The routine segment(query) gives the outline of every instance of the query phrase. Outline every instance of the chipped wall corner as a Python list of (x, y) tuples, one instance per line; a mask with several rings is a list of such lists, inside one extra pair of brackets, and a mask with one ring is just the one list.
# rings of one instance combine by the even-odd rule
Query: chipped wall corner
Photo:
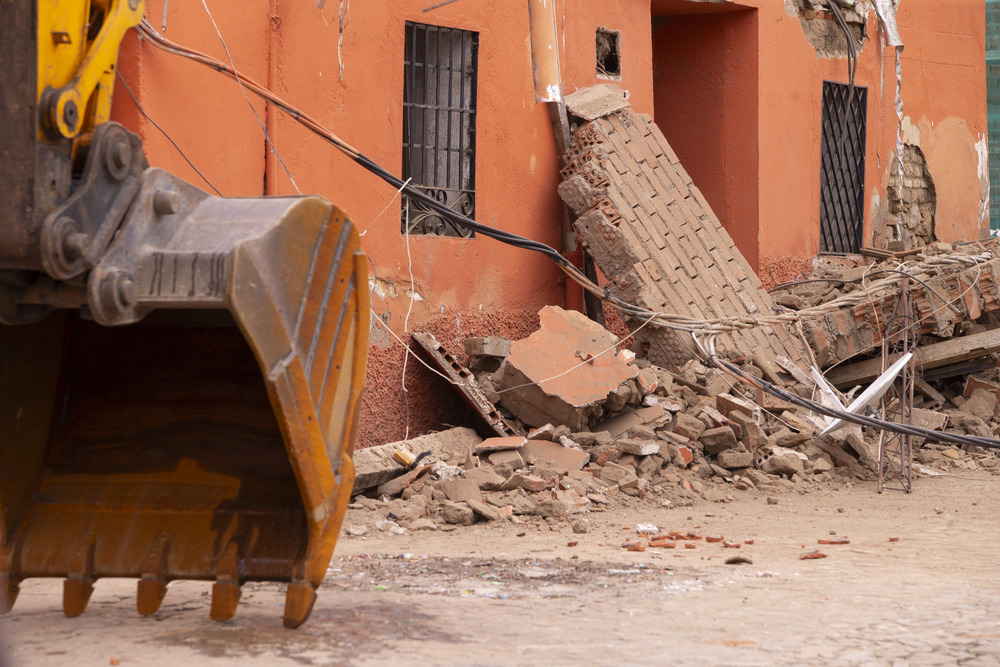
[(977, 157), (977, 170), (980, 180), (980, 198), (979, 205), (978, 238), (987, 238), (991, 232), (990, 209), (990, 183), (988, 142), (987, 135), (980, 133), (975, 145)]
[[(843, 30), (825, 1), (821, 0), (785, 0), (785, 8), (789, 14), (798, 18), (801, 27), (809, 43), (815, 50), (818, 58), (845, 58), (848, 54), (848, 47)], [(867, 20), (873, 5), (867, 0), (859, 0), (855, 2), (838, 4), (843, 18), (854, 38), (856, 52), (860, 54), (867, 40)]]

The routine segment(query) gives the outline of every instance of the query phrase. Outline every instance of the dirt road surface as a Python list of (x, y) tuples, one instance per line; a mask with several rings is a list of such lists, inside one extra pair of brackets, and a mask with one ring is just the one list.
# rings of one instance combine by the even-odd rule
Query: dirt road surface
[[(961, 471), (962, 475), (920, 478), (910, 496), (897, 491), (879, 495), (871, 482), (798, 494), (746, 496), (735, 502), (664, 508), (619, 507), (587, 515), (588, 532), (574, 533), (573, 518), (517, 525), (505, 522), (395, 536), (371, 528), (365, 537), (342, 537), (312, 618), (298, 631), (281, 627), (283, 595), (278, 584), (247, 584), (237, 617), (221, 624), (208, 620), (210, 583), (174, 582), (159, 613), (142, 619), (134, 611), (134, 581), (100, 580), (86, 614), (69, 620), (61, 615), (61, 580), (26, 580), (14, 611), (0, 620), (0, 643), (10, 667), (41, 665), (502, 665), (520, 664), (833, 665), (1000, 665), (1000, 477), (985, 471)], [(654, 523), (660, 532), (694, 533), (704, 539), (679, 541), (676, 547), (626, 551), (622, 543), (649, 540), (636, 534), (636, 523)], [(345, 524), (374, 523), (376, 513), (352, 509)], [(746, 556), (753, 564), (726, 565), (732, 555)], [(819, 550), (828, 557), (803, 560), (801, 554)], [(708, 537), (721, 537), (740, 548), (726, 548)], [(849, 544), (818, 544), (844, 536)]]

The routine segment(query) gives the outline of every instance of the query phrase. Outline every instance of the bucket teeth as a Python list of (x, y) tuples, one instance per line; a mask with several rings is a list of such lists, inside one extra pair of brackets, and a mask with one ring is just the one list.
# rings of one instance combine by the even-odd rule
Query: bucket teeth
[(72, 559), (68, 577), (64, 582), (63, 595), (63, 606), (64, 614), (68, 617), (74, 617), (83, 613), (86, 608), (93, 590), (94, 574), (94, 557), (96, 546), (96, 536), (89, 535), (79, 543)]
[(143, 561), (141, 567), (141, 578), (137, 585), (137, 610), (140, 615), (147, 616), (156, 612), (159, 608), (166, 593), (167, 554), (170, 541), (168, 534), (161, 533), (155, 541)]
[(92, 581), (88, 579), (84, 580), (70, 578), (64, 581), (63, 596), (63, 609), (65, 616), (70, 617), (78, 616), (84, 612), (91, 596), (93, 589)]
[(19, 593), (19, 585), (17, 581), (7, 577), (2, 577), (0, 580), (0, 614), (5, 614), (11, 611)]
[(211, 608), (210, 616), (212, 620), (219, 621), (228, 620), (234, 616), (241, 596), (241, 587), (237, 584), (219, 581), (213, 584)]
[(297, 628), (308, 618), (312, 610), (317, 596), (314, 587), (307, 583), (290, 583), (287, 587), (283, 623), (286, 628)]
[(144, 579), (139, 580), (137, 586), (137, 610), (140, 615), (147, 616), (154, 614), (159, 608), (166, 594), (166, 584), (159, 580), (155, 579)]
[(210, 616), (212, 620), (221, 621), (228, 620), (234, 616), (241, 596), (241, 587), (239, 579), (239, 548), (236, 542), (230, 541), (217, 561), (217, 581), (213, 584), (211, 609)]

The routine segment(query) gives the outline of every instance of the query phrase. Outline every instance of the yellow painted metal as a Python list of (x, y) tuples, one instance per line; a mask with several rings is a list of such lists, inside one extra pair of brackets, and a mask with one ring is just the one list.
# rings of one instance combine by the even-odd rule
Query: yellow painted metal
[[(120, 43), (126, 32), (142, 20), (144, 0), (75, 0), (55, 0), (51, 2), (40, 2), (38, 9), (38, 45), (39, 98), (44, 106), (48, 125), (52, 131), (64, 137), (73, 138), (109, 119), (114, 77)], [(100, 30), (92, 40), (87, 39), (91, 21), (101, 21)]]

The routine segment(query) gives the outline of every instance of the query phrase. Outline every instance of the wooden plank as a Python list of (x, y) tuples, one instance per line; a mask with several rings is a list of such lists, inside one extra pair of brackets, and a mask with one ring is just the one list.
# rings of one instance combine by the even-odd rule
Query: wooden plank
[[(926, 370), (951, 364), (998, 352), (1000, 352), (1000, 329), (995, 329), (986, 332), (952, 339), (916, 348), (915, 355), (917, 367)], [(848, 365), (843, 365), (829, 371), (825, 376), (837, 388), (847, 388), (874, 380), (880, 373), (881, 361), (878, 357)], [(889, 358), (890, 364), (899, 358), (898, 354)]]

